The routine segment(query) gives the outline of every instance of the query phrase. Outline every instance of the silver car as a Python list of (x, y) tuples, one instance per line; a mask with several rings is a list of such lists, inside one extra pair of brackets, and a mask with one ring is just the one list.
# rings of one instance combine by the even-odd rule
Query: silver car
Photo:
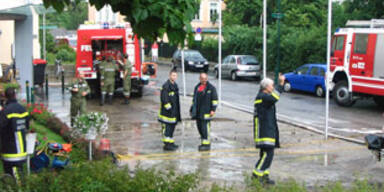
[[(262, 72), (261, 67), (256, 57), (251, 55), (230, 55), (226, 57), (225, 57), (222, 63), (222, 76), (225, 77), (230, 77), (232, 81), (233, 80), (236, 80), (243, 77), (256, 78), (260, 79), (261, 77)], [(215, 68), (216, 77), (218, 78), (218, 65), (216, 65)]]

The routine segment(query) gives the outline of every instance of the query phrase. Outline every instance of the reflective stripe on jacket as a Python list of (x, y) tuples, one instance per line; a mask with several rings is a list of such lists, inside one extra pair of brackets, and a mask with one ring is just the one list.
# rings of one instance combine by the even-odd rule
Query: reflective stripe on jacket
[(254, 102), (254, 140), (257, 148), (269, 148), (280, 147), (279, 138), (279, 133), (276, 115), (276, 110), (275, 103), (279, 101), (280, 97), (280, 93), (282, 92), (282, 87), (279, 87), (270, 94), (265, 93), (261, 91), (258, 94)]
[(207, 85), (205, 89), (201, 92), (198, 91), (198, 89), (201, 84), (199, 83), (195, 88), (192, 103), (193, 101), (190, 111), (192, 119), (210, 120), (213, 118), (210, 114), (211, 111), (216, 111), (216, 110), (218, 103), (218, 98), (216, 88), (209, 82), (207, 82)]
[(179, 91), (178, 87), (176, 83), (172, 84), (169, 79), (163, 85), (161, 89), (160, 102), (161, 103), (160, 110), (158, 116), (158, 120), (163, 123), (174, 124), (175, 124), (180, 121), (181, 121), (180, 109), (179, 96)]
[(1, 148), (0, 150), (3, 161), (16, 162), (25, 160), (27, 155), (26, 151), (26, 147), (25, 136), (26, 132), (29, 128), (29, 114), (23, 106), (19, 104), (16, 100), (11, 100), (5, 107), (3, 111), (0, 112), (0, 132)]

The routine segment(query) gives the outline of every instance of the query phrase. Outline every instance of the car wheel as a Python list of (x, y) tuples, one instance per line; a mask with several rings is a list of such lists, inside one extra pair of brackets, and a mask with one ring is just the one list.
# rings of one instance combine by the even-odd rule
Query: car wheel
[(215, 76), (218, 80), (219, 76), (219, 73), (217, 69), (215, 69)]
[(231, 72), (231, 79), (232, 81), (236, 81), (238, 78), (236, 74), (236, 72)]
[(317, 86), (315, 91), (316, 95), (316, 96), (321, 97), (325, 96), (324, 95), (324, 90), (321, 86)]
[(285, 92), (290, 92), (292, 88), (291, 89), (291, 84), (289, 82), (285, 82), (283, 88)]
[(355, 102), (355, 100), (353, 100), (351, 94), (348, 89), (348, 85), (346, 81), (339, 81), (336, 85), (333, 91), (333, 96), (337, 104), (344, 107), (348, 107), (352, 106)]

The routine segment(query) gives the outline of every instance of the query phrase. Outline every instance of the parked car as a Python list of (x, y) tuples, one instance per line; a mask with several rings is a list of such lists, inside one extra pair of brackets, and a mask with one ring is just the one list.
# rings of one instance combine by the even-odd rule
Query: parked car
[(324, 64), (306, 64), (298, 68), (293, 72), (284, 74), (286, 78), (286, 81), (284, 85), (284, 91), (298, 90), (308, 92), (315, 93), (318, 97), (323, 97), (325, 93), (325, 79), (326, 65)]
[[(200, 52), (196, 50), (184, 50), (184, 59), (185, 71), (192, 70), (197, 70), (201, 71), (208, 72), (209, 66), (209, 64), (206, 58), (204, 58)], [(172, 58), (173, 67), (181, 67), (181, 50), (176, 50)]]
[[(225, 57), (222, 63), (222, 76), (225, 77), (229, 77), (234, 81), (240, 78), (245, 77), (256, 78), (261, 79), (262, 69), (256, 57), (251, 55), (228, 55), (230, 56)], [(218, 69), (218, 65), (216, 65), (215, 68), (215, 72), (217, 79), (219, 74)]]

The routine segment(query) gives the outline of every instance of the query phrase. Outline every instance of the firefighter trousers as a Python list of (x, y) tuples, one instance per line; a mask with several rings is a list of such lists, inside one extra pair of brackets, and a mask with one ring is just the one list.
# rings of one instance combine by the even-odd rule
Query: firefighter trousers
[(71, 119), (71, 125), (73, 125), (74, 120), (78, 114), (79, 115), (84, 114), (86, 111), (86, 99), (84, 98), (80, 98), (82, 99), (71, 99), (70, 113)]
[(131, 86), (131, 78), (132, 77), (128, 76), (123, 80), (123, 92), (124, 96), (128, 98), (129, 96), (130, 98)]
[(13, 177), (18, 184), (22, 184), (21, 183), (23, 179), (23, 167), (24, 161), (20, 162), (14, 162), (4, 161), (3, 159), (3, 163), (4, 173), (9, 175)]
[(107, 94), (112, 96), (114, 94), (115, 86), (115, 81), (109, 80), (110, 81), (105, 81), (103, 86), (101, 86), (101, 90), (103, 95), (106, 95), (107, 93), (109, 93)]
[(162, 133), (163, 139), (161, 140), (165, 143), (164, 144), (170, 143), (174, 143), (173, 135), (176, 125), (176, 124), (161, 123), (162, 127)]
[(269, 169), (272, 163), (272, 162), (274, 155), (274, 148), (261, 148), (260, 151), (260, 157), (257, 163), (253, 172), (256, 176), (263, 177), (261, 176), (269, 175)]
[(201, 144), (205, 145), (209, 145), (210, 143), (210, 134), (211, 124), (210, 120), (205, 120), (197, 119), (196, 122), (199, 133), (201, 137)]

